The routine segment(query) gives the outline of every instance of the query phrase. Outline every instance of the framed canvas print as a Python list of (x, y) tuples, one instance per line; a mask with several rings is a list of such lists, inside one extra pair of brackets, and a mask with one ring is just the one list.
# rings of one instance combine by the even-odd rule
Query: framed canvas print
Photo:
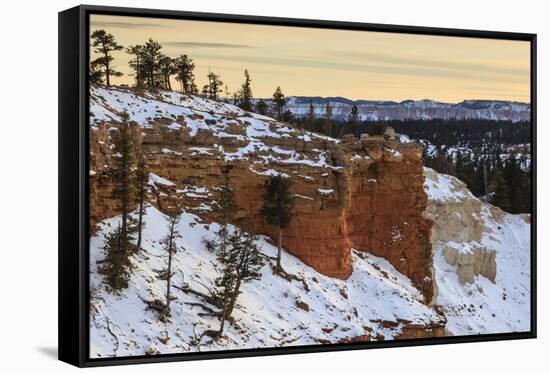
[(59, 13), (59, 359), (78, 366), (104, 365), (529, 338), (536, 337), (535, 217), (536, 35), (526, 34), (90, 6), (82, 6)]

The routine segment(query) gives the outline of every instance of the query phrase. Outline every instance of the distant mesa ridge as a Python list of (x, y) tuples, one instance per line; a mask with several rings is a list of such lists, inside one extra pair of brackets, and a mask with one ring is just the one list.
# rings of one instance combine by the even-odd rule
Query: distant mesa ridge
[[(353, 105), (357, 106), (361, 119), (366, 121), (391, 120), (448, 119), (474, 119), (497, 120), (517, 122), (530, 120), (531, 113), (530, 104), (520, 102), (496, 100), (488, 100), (468, 99), (458, 103), (445, 103), (428, 99), (395, 101), (369, 100), (362, 99), (354, 100), (342, 97), (296, 96), (288, 96), (287, 108), (296, 116), (305, 116), (309, 111), (309, 106), (312, 102), (317, 116), (323, 116), (326, 104), (330, 103), (334, 120), (345, 120)], [(268, 102), (272, 99), (263, 99)]]

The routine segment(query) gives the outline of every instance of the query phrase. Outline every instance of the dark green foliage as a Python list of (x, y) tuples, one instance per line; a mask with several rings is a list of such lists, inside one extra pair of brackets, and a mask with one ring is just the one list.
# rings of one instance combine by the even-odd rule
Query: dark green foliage
[(367, 131), (368, 134), (371, 135), (375, 136), (378, 135), (384, 135), (387, 125), (383, 122), (374, 122)]
[(100, 85), (103, 84), (103, 72), (101, 69), (101, 64), (96, 61), (92, 61), (90, 64), (89, 75), (90, 84)]
[(292, 211), (294, 204), (294, 199), (291, 193), (292, 181), (288, 178), (278, 175), (269, 178), (264, 184), (263, 205), (260, 210), (267, 223), (276, 227), (278, 235), (278, 248), (276, 268), (278, 273), (282, 272), (281, 261), (282, 238), (283, 230), (290, 224), (292, 217)]
[(135, 184), (133, 172), (134, 161), (133, 154), (133, 142), (129, 126), (127, 113), (122, 113), (122, 122), (116, 131), (112, 132), (112, 142), (114, 146), (114, 153), (112, 157), (112, 177), (113, 185), (112, 196), (117, 202), (119, 212), (121, 216), (121, 223), (114, 234), (107, 235), (105, 248), (106, 256), (105, 262), (101, 269), (106, 276), (106, 280), (114, 292), (127, 288), (130, 268), (130, 257), (136, 252), (135, 235), (138, 229), (134, 218), (129, 215), (130, 209), (135, 200)]
[(332, 109), (333, 109), (329, 102), (327, 102), (324, 113), (323, 122), (323, 133), (329, 134), (329, 136), (333, 136), (333, 132), (332, 113)]
[(260, 99), (256, 104), (255, 108), (255, 112), (259, 114), (267, 116), (268, 114), (269, 116), (269, 106), (264, 100)]
[(485, 148), (483, 154), (477, 150), (473, 152), (465, 150), (456, 149), (454, 156), (446, 154), (444, 147), (436, 147), (434, 156), (424, 155), (424, 164), (438, 172), (454, 176), (465, 182), (469, 190), (476, 196), (511, 213), (529, 213), (531, 209), (531, 170), (522, 168), (521, 165), (527, 164), (526, 157), (511, 152), (501, 159), (500, 151), (489, 151)]
[(195, 83), (194, 78), (195, 80), (194, 73), (195, 65), (193, 59), (184, 54), (175, 60), (176, 75), (176, 79), (181, 85), (181, 92), (185, 94), (198, 94), (198, 89)]
[(112, 63), (113, 59), (112, 52), (123, 49), (123, 46), (119, 45), (114, 39), (114, 36), (101, 29), (102, 30), (95, 30), (91, 35), (91, 42), (90, 44), (94, 52), (101, 56), (91, 61), (91, 69), (94, 73), (93, 79), (95, 83), (104, 81), (107, 86), (111, 86), (111, 77), (123, 76), (121, 72), (116, 71)]
[(159, 61), (159, 86), (164, 89), (172, 90), (170, 79), (170, 77), (176, 73), (175, 60), (168, 56), (161, 54)]
[(242, 85), (239, 94), (240, 100), (238, 106), (242, 109), (248, 111), (253, 111), (252, 101), (253, 97), (251, 87), (251, 81), (250, 76), (246, 68), (244, 72), (245, 80)]
[(226, 224), (230, 223), (236, 210), (236, 206), (234, 192), (229, 183), (229, 174), (227, 170), (221, 170), (224, 175), (224, 183), (219, 189), (219, 198), (216, 202), (215, 206), (215, 210), (219, 216), (219, 220), (222, 224)]
[(160, 87), (163, 81), (163, 77), (161, 73), (161, 58), (163, 55), (161, 52), (162, 46), (156, 41), (150, 38), (142, 47), (142, 54), (144, 82), (143, 81), (144, 86), (154, 88)]
[(312, 131), (314, 130), (314, 124), (316, 120), (315, 108), (311, 99), (310, 101), (308, 111), (302, 125), (302, 121), (297, 121), (298, 126), (307, 130)]
[(353, 105), (349, 115), (348, 120), (349, 124), (352, 126), (355, 133), (357, 135), (355, 128), (359, 123), (359, 114), (358, 109), (356, 105)]
[(120, 225), (112, 232), (105, 235), (105, 243), (103, 247), (105, 254), (105, 259), (99, 267), (99, 272), (105, 275), (105, 281), (109, 286), (112, 292), (117, 293), (128, 287), (128, 284), (130, 276), (130, 259), (131, 254), (121, 242), (122, 240), (122, 230)]
[(282, 121), (288, 123), (293, 123), (294, 119), (294, 115), (293, 115), (292, 111), (291, 111), (287, 109), (283, 112)]
[(113, 186), (112, 197), (119, 202), (119, 211), (122, 216), (122, 231), (123, 241), (126, 245), (128, 241), (128, 234), (129, 230), (128, 217), (131, 205), (135, 199), (135, 187), (133, 171), (132, 169), (135, 163), (134, 156), (134, 147), (127, 113), (122, 113), (122, 121), (117, 130), (112, 132), (112, 142), (114, 146), (112, 161), (113, 175), (112, 173)]
[(286, 101), (285, 96), (282, 92), (281, 88), (277, 87), (273, 95), (273, 105), (272, 109), (274, 113), (275, 119), (280, 120), (278, 121), (283, 121), (283, 117), (284, 109), (286, 105)]
[(135, 80), (135, 87), (140, 88), (144, 86), (145, 77), (144, 76), (145, 71), (144, 68), (144, 64), (143, 45), (131, 45), (126, 48), (126, 53), (130, 54), (131, 58), (129, 62), (129, 67), (134, 71), (133, 75)]
[(203, 87), (202, 93), (204, 97), (218, 101), (219, 95), (222, 91), (223, 83), (220, 79), (220, 76), (213, 72), (209, 72), (207, 76), (208, 80), (208, 84)]

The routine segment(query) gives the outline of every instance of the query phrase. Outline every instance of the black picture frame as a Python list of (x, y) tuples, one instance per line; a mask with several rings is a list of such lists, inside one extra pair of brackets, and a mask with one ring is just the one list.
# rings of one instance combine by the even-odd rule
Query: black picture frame
[[(59, 271), (58, 275), (59, 287), (59, 360), (81, 367), (226, 358), (380, 348), (535, 338), (537, 334), (536, 231), (537, 218), (536, 199), (537, 162), (536, 151), (537, 101), (537, 38), (536, 34), (389, 25), (335, 21), (267, 17), (144, 9), (82, 5), (59, 13), (59, 151), (59, 244), (58, 251)], [(88, 311), (88, 263), (89, 242), (88, 215), (89, 192), (88, 151), (88, 59), (89, 18), (90, 14), (100, 14), (162, 18), (317, 28), (371, 31), (526, 41), (531, 43), (531, 145), (532, 173), (531, 261), (531, 328), (529, 332), (443, 337), (428, 339), (395, 340), (375, 342), (222, 351), (144, 356), (90, 359), (88, 355), (89, 348)]]

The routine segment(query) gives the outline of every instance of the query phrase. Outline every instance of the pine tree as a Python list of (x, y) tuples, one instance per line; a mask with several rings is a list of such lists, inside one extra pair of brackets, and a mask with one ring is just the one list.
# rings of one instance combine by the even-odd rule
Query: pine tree
[(144, 156), (141, 153), (139, 159), (137, 163), (136, 175), (135, 175), (138, 206), (137, 236), (137, 240), (136, 249), (139, 250), (141, 249), (142, 237), (142, 231), (145, 224), (142, 217), (146, 214), (145, 203), (147, 195), (148, 175), (147, 169)]
[(143, 49), (142, 51), (144, 75), (145, 80), (144, 84), (148, 87), (157, 88), (160, 84), (159, 77), (161, 76), (160, 71), (160, 59), (162, 55), (161, 51), (162, 47), (158, 42), (151, 38), (143, 45)]
[(101, 67), (99, 63), (96, 62), (98, 61), (92, 61), (90, 64), (89, 74), (89, 78), (90, 84), (99, 85), (103, 84), (103, 72), (101, 71)]
[(205, 87), (207, 95), (207, 97), (213, 100), (217, 101), (219, 97), (219, 95), (222, 91), (223, 83), (220, 79), (220, 76), (216, 74), (213, 72), (209, 72), (207, 76), (208, 80), (208, 84)]
[(115, 70), (112, 64), (113, 59), (112, 52), (123, 49), (123, 47), (116, 42), (113, 35), (108, 33), (104, 30), (100, 29), (101, 30), (95, 30), (91, 35), (91, 45), (94, 49), (94, 52), (101, 55), (90, 63), (95, 67), (102, 66), (101, 76), (105, 78), (105, 82), (107, 86), (111, 85), (110, 78), (122, 76), (122, 73)]
[(224, 171), (225, 179), (224, 185), (220, 189), (220, 196), (216, 204), (221, 226), (216, 234), (216, 239), (213, 244), (216, 250), (216, 257), (222, 268), (221, 273), (215, 280), (215, 298), (222, 311), (220, 316), (221, 320), (219, 329), (211, 334), (214, 339), (221, 336), (224, 330), (225, 320), (230, 317), (237, 302), (241, 285), (246, 282), (261, 278), (260, 270), (263, 264), (255, 235), (236, 228), (231, 233), (227, 227), (233, 217), (236, 209), (234, 191), (229, 184), (229, 174)]
[(131, 45), (126, 48), (126, 53), (130, 54), (132, 57), (129, 62), (130, 68), (134, 71), (133, 75), (135, 80), (135, 87), (140, 88), (144, 86), (143, 81), (144, 83), (143, 52), (143, 45)]
[(273, 110), (275, 114), (276, 119), (280, 121), (283, 121), (283, 117), (284, 109), (286, 105), (286, 101), (285, 96), (282, 92), (280, 86), (279, 88), (278, 86), (273, 95)]
[(165, 320), (166, 318), (170, 316), (171, 292), (171, 280), (174, 274), (172, 270), (173, 256), (179, 249), (176, 241), (182, 237), (177, 230), (177, 226), (180, 221), (181, 208), (179, 203), (174, 196), (170, 199), (173, 205), (171, 211), (167, 212), (167, 218), (166, 218), (168, 230), (167, 234), (159, 241), (167, 253), (167, 257), (166, 268), (156, 270), (157, 276), (161, 281), (166, 281), (166, 290), (164, 310), (161, 314), (161, 318)]
[(313, 131), (313, 129), (314, 123), (316, 119), (315, 108), (312, 100), (310, 100), (309, 107), (305, 122), (305, 126), (307, 130)]
[(244, 72), (245, 77), (245, 81), (243, 83), (241, 87), (240, 94), (240, 101), (238, 106), (242, 109), (248, 111), (252, 111), (252, 99), (253, 99), (251, 87), (251, 81), (250, 76), (246, 68)]
[(323, 133), (329, 136), (332, 136), (332, 131), (333, 127), (332, 120), (332, 111), (333, 109), (329, 101), (325, 106), (325, 111), (323, 121)]
[(283, 112), (283, 114), (282, 121), (288, 123), (293, 123), (294, 119), (294, 114), (288, 109)]
[(170, 79), (170, 77), (176, 73), (175, 60), (170, 57), (162, 54), (159, 59), (159, 72), (161, 77), (160, 80), (160, 86), (168, 90), (172, 90)]
[(233, 260), (229, 246), (230, 235), (228, 226), (234, 215), (236, 208), (234, 192), (229, 183), (229, 176), (227, 170), (223, 170), (224, 178), (224, 183), (220, 188), (220, 193), (219, 198), (215, 205), (218, 216), (220, 227), (216, 233), (216, 238), (212, 244), (216, 251), (216, 255), (217, 261), (222, 265), (222, 274), (215, 279), (215, 288), (214, 295), (218, 304), (222, 309), (220, 329), (217, 333), (217, 337), (223, 333), (225, 319), (228, 317), (227, 312), (236, 283), (235, 264)]
[(506, 211), (511, 211), (512, 207), (512, 201), (510, 198), (510, 193), (501, 169), (497, 169), (494, 175), (492, 180), (491, 187), (493, 193), (493, 197), (491, 202), (495, 205)]
[(134, 242), (137, 229), (135, 219), (129, 214), (131, 205), (135, 198), (135, 189), (133, 177), (133, 142), (129, 125), (129, 116), (125, 111), (121, 116), (123, 121), (112, 134), (112, 142), (115, 152), (112, 156), (112, 180), (113, 184), (112, 197), (117, 203), (119, 212), (121, 216), (121, 223), (115, 231), (105, 236), (105, 260), (99, 270), (106, 275), (106, 280), (113, 292), (118, 292), (128, 286), (130, 266), (130, 258), (135, 252), (135, 246)]
[(185, 94), (196, 94), (196, 86), (194, 80), (195, 79), (194, 74), (195, 65), (192, 59), (186, 55), (182, 55), (175, 60), (176, 76), (176, 80), (180, 82), (181, 86), (181, 92)]
[(117, 130), (112, 132), (112, 142), (114, 146), (114, 153), (112, 156), (112, 179), (113, 185), (112, 196), (118, 205), (118, 211), (121, 216), (120, 238), (118, 243), (120, 252), (125, 253), (130, 257), (135, 251), (135, 246), (134, 242), (137, 229), (135, 220), (130, 214), (130, 208), (135, 201), (134, 160), (134, 148), (131, 133), (128, 114), (125, 112), (121, 115), (122, 121)]
[(256, 104), (255, 108), (255, 112), (261, 115), (263, 115), (267, 116), (269, 113), (269, 107), (267, 103), (262, 99), (260, 99)]
[(124, 246), (121, 244), (122, 238), (122, 230), (120, 225), (112, 232), (105, 235), (105, 243), (102, 249), (105, 253), (105, 258), (103, 262), (98, 268), (99, 272), (105, 275), (105, 280), (112, 292), (117, 293), (123, 289), (127, 288), (130, 276), (129, 271), (130, 266), (129, 253), (124, 250)]
[(268, 224), (275, 226), (277, 230), (277, 240), (278, 246), (276, 266), (276, 272), (279, 273), (283, 272), (281, 264), (281, 255), (283, 231), (290, 224), (292, 217), (292, 211), (294, 203), (294, 199), (290, 191), (292, 184), (290, 179), (278, 175), (269, 178), (264, 184), (263, 205), (261, 208), (261, 212)]
[(243, 230), (235, 229), (233, 233), (229, 238), (229, 247), (231, 266), (234, 267), (235, 279), (235, 284), (225, 314), (226, 318), (230, 317), (236, 304), (237, 299), (240, 293), (240, 288), (242, 284), (252, 280), (257, 280), (261, 278), (260, 270), (263, 265), (263, 260), (257, 242), (257, 237), (253, 234)]
[(359, 114), (358, 109), (356, 105), (353, 105), (352, 107), (348, 118), (352, 133), (353, 133), (358, 136), (359, 135), (358, 130), (359, 118)]

